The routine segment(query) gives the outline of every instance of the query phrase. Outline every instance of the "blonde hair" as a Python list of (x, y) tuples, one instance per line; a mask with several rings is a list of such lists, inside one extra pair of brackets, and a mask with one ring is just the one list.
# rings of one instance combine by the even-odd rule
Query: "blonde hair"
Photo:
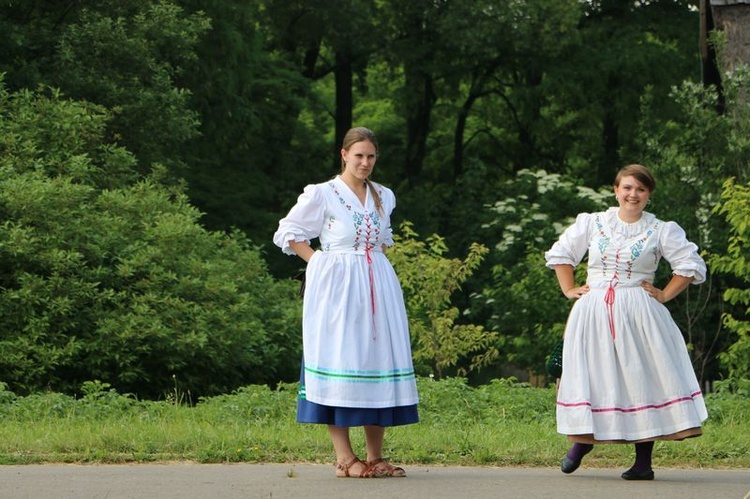
[[(373, 131), (365, 127), (354, 127), (347, 131), (342, 141), (342, 148), (347, 151), (356, 143), (363, 141), (369, 141), (375, 146), (376, 154), (376, 159), (379, 154), (379, 143)], [(373, 183), (368, 177), (365, 182), (369, 188), (375, 204), (376, 209), (379, 213), (383, 213), (381, 197), (375, 188)], [(341, 170), (342, 174), (346, 169), (346, 164), (342, 156), (341, 163), (342, 165)]]

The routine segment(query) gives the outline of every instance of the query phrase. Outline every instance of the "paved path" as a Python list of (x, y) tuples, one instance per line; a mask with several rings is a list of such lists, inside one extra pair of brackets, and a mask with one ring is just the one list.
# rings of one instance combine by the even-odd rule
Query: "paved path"
[(580, 469), (572, 475), (564, 475), (558, 469), (540, 468), (409, 466), (407, 478), (372, 479), (335, 479), (332, 466), (309, 464), (214, 464), (165, 463), (126, 465), (46, 465), (0, 466), (0, 499), (157, 498), (161, 499), (208, 498), (232, 499), (237, 498), (354, 498), (358, 499), (417, 498), (566, 498), (645, 499), (650, 498), (679, 499), (750, 499), (750, 470), (712, 470), (656, 469), (656, 480), (649, 482), (630, 482), (620, 479), (620, 469)]

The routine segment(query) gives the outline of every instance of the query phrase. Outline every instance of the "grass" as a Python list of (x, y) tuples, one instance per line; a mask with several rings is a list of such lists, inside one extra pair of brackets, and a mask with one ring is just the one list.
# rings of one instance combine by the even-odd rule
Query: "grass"
[[(84, 386), (84, 397), (76, 398), (54, 393), (18, 397), (0, 387), (0, 464), (45, 463), (106, 463), (188, 461), (204, 463), (245, 462), (285, 463), (304, 462), (331, 463), (334, 457), (326, 428), (320, 425), (300, 425), (295, 422), (296, 384), (282, 385), (274, 391), (264, 386), (247, 386), (232, 394), (202, 399), (192, 406), (178, 404), (175, 397), (165, 401), (139, 401), (111, 390), (106, 384), (90, 383)], [(554, 388), (534, 388), (508, 380), (499, 380), (473, 389), (460, 378), (441, 380), (419, 379), (421, 423), (387, 430), (384, 454), (400, 463), (479, 466), (557, 466), (568, 445), (565, 438), (555, 432)], [(710, 416), (704, 427), (704, 436), (682, 442), (657, 442), (654, 456), (656, 467), (750, 468), (750, 401), (747, 397), (723, 393), (706, 395)], [(632, 446), (600, 445), (587, 458), (587, 467), (623, 467), (632, 461)], [(352, 442), (358, 450), (365, 448), (361, 430), (352, 429)]]

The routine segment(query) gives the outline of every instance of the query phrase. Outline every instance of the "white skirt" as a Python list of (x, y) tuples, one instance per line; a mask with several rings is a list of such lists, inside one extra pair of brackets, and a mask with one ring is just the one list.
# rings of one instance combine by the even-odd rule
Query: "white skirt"
[(306, 399), (317, 404), (340, 407), (381, 408), (413, 405), (418, 403), (415, 374), (413, 367), (408, 322), (401, 287), (393, 267), (381, 251), (370, 251), (370, 260), (362, 251), (316, 251), (307, 266), (303, 316), (303, 340)]
[(566, 327), (563, 354), (563, 370), (557, 397), (557, 428), (559, 433), (567, 435), (591, 435), (595, 441), (631, 441), (670, 438), (687, 430), (698, 428), (707, 417), (706, 407), (681, 333), (666, 307), (650, 296), (639, 286), (616, 286), (613, 306), (609, 309), (604, 300), (607, 290), (593, 287), (573, 305)]

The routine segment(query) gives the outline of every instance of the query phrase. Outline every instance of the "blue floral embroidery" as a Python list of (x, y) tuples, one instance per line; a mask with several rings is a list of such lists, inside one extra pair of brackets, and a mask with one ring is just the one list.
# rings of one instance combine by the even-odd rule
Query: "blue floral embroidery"
[[(331, 187), (338, 198), (340, 203), (345, 206), (347, 210), (352, 211), (352, 216), (355, 232), (355, 239), (353, 245), (353, 250), (359, 250), (364, 242), (364, 249), (369, 250), (376, 246), (381, 232), (381, 218), (377, 210), (372, 212), (359, 212), (352, 209), (352, 204), (347, 204), (332, 181), (327, 184)], [(329, 221), (329, 229), (335, 218), (331, 217)], [(378, 191), (382, 200), (382, 189)]]
[(656, 230), (659, 224), (657, 221), (647, 232), (643, 237), (634, 243), (631, 247), (631, 256), (633, 261), (637, 259), (642, 253), (645, 246), (645, 243)]
[(600, 219), (599, 214), (595, 218), (595, 224), (599, 233), (598, 249), (601, 255), (602, 267), (602, 271), (605, 276), (608, 274), (608, 268), (607, 255), (605, 254), (606, 248), (610, 245), (611, 239), (606, 233)]
[(626, 271), (626, 275), (629, 280), (632, 274), (632, 269), (635, 262), (642, 254), (645, 246), (646, 242), (655, 231), (659, 224), (658, 221), (646, 232), (646, 234), (630, 246), (631, 256), (630, 260), (626, 261), (627, 266)]
[[(632, 271), (634, 263), (643, 253), (646, 242), (656, 231), (659, 225), (659, 221), (656, 221), (647, 231), (645, 235), (630, 245), (630, 259), (624, 261), (625, 268), (624, 268), (626, 280), (632, 278)], [(598, 248), (601, 254), (602, 268), (603, 275), (607, 275), (609, 271), (608, 267), (607, 256), (605, 252), (611, 243), (611, 239), (606, 233), (598, 215), (594, 218), (596, 227), (599, 232)], [(622, 248), (617, 248), (615, 252), (615, 266), (613, 279), (619, 279), (619, 274)]]

